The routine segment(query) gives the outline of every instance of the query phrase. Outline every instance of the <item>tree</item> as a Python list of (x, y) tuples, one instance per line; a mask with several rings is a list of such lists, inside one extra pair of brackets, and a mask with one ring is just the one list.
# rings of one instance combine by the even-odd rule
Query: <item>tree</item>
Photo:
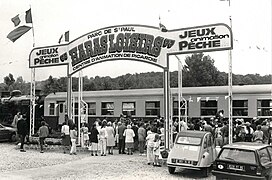
[(217, 85), (219, 80), (218, 78), (220, 73), (218, 70), (214, 65), (214, 61), (210, 56), (206, 56), (205, 57), (203, 53), (196, 53), (191, 56), (192, 57), (187, 56), (185, 60), (186, 64), (186, 69), (187, 70), (183, 69), (184, 73), (184, 84), (187, 86), (193, 86), (191, 87), (198, 86), (210, 86)]
[(53, 93), (60, 92), (60, 89), (56, 79), (55, 79), (50, 75), (48, 79), (46, 81), (43, 87), (43, 90), (44, 94), (49, 95), (47, 94)]
[(12, 74), (10, 72), (9, 75), (5, 77), (4, 78), (4, 82), (7, 86), (7, 89), (5, 90), (12, 91), (13, 89), (12, 85), (13, 85), (15, 81), (15, 80)]

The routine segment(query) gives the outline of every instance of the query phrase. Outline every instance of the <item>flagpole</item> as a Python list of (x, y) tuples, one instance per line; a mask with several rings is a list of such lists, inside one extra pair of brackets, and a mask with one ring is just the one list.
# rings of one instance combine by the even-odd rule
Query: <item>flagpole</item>
[[(34, 133), (35, 127), (35, 95), (36, 97), (35, 92), (35, 68), (31, 68), (31, 91), (30, 89), (31, 97), (30, 114), (30, 132), (29, 136), (31, 137)], [(35, 46), (35, 39), (34, 28), (34, 24), (32, 18), (31, 6), (30, 4), (30, 9), (32, 25), (32, 29), (33, 43), (33, 49)]]

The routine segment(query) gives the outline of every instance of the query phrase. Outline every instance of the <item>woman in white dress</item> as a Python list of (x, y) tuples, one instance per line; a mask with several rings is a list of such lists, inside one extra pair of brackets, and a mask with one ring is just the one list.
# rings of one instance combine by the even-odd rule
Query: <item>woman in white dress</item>
[(111, 122), (108, 122), (107, 125), (106, 129), (107, 133), (107, 144), (108, 154), (114, 155), (113, 154), (113, 148), (115, 145), (115, 132), (113, 127), (112, 126)]

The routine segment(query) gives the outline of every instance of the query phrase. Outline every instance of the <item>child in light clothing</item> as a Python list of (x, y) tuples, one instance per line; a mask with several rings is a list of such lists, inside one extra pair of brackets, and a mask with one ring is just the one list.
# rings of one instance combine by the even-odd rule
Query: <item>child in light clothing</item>
[(72, 146), (71, 145), (70, 155), (74, 154), (75, 156), (76, 154), (76, 143), (77, 133), (75, 125), (73, 126), (72, 126), (70, 131), (70, 135)]
[(153, 151), (154, 157), (154, 164), (152, 165), (160, 167), (161, 165), (159, 163), (160, 150), (160, 146), (161, 142), (159, 134), (155, 134), (154, 145)]

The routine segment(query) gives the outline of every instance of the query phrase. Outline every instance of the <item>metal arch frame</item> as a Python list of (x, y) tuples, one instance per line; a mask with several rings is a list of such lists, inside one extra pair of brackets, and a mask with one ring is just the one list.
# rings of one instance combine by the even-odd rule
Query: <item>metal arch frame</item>
[[(228, 42), (227, 46), (221, 47), (213, 49), (195, 50), (190, 51), (188, 50), (180, 51), (180, 49), (176, 49), (177, 51), (166, 52), (165, 55), (167, 57), (161, 57), (163, 58), (161, 59), (166, 58), (165, 64), (161, 68), (163, 69), (164, 85), (164, 107), (165, 129), (165, 141), (166, 139), (165, 148), (166, 150), (170, 148), (169, 143), (170, 145), (169, 138), (169, 130), (171, 117), (170, 112), (170, 85), (169, 60), (169, 56), (171, 55), (184, 54), (188, 54), (200, 52), (204, 52), (224, 50), (229, 50), (233, 48), (233, 44), (231, 28), (230, 29), (227, 25), (220, 23), (216, 23), (218, 24), (213, 24), (209, 25), (201, 26), (186, 28), (171, 30), (168, 31), (168, 33), (176, 33), (179, 31), (189, 30), (193, 28), (202, 28), (212, 26), (219, 26), (224, 27), (227, 32), (228, 29), (229, 36), (230, 38)], [(73, 71), (71, 74), (69, 68), (69, 63), (67, 63), (67, 75), (68, 79), (67, 92), (67, 108), (68, 116), (70, 119), (71, 115), (72, 90), (72, 78)], [(32, 98), (35, 96), (35, 72), (34, 70), (33, 77), (31, 84), (31, 97), (32, 95), (31, 111), (32, 115), (31, 116), (31, 123), (33, 126), (31, 126), (31, 132), (34, 131), (34, 123), (33, 121), (35, 118), (35, 109), (33, 114), (33, 107), (35, 107), (35, 99)], [(39, 58), (39, 55), (35, 56), (35, 52), (34, 50), (38, 51), (39, 49), (40, 48), (36, 48), (31, 51), (30, 55), (30, 59)], [(66, 44), (65, 47), (59, 45), (57, 46), (63, 50), (61, 51), (65, 51), (63, 55), (66, 55), (64, 60), (67, 60), (67, 53), (65, 48), (68, 44)], [(143, 27), (148, 27), (152, 29), (159, 29), (159, 28), (148, 26), (139, 25), (135, 25), (136, 28), (136, 26)], [(30, 68), (41, 67), (43, 66), (38, 66), (30, 64)], [(100, 29), (103, 30), (109, 28), (117, 27), (118, 26), (113, 26), (111, 27), (104, 28)], [(69, 44), (73, 43), (75, 41), (81, 37), (80, 37), (69, 43)], [(128, 58), (124, 60), (133, 60), (133, 58)], [(229, 99), (233, 99), (232, 98), (231, 94)], [(82, 36), (82, 37), (89, 34), (89, 33), (86, 34)], [(128, 25), (121, 25), (124, 26), (130, 26)], [(34, 83), (33, 84), (33, 80), (34, 78)], [(43, 48), (47, 48), (49, 47), (45, 47)], [(32, 120), (32, 116), (34, 117)], [(231, 106), (230, 109), (232, 109)], [(118, 59), (113, 59), (116, 60)], [(80, 68), (83, 69), (85, 68)], [(75, 70), (74, 73), (76, 72)], [(231, 111), (230, 114), (231, 116)]]

